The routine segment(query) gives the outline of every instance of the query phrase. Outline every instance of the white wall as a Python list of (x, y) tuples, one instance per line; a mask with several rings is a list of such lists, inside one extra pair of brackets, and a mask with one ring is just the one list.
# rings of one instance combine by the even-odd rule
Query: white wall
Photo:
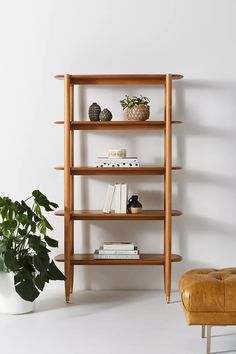
[[(38, 188), (63, 207), (63, 174), (53, 170), (53, 166), (62, 164), (63, 144), (63, 128), (52, 124), (63, 116), (63, 83), (53, 79), (54, 74), (71, 73), (157, 73), (176, 72), (184, 75), (186, 79), (175, 83), (174, 106), (174, 118), (185, 120), (185, 124), (174, 128), (174, 161), (184, 166), (184, 171), (175, 173), (173, 207), (183, 210), (184, 216), (174, 220), (173, 251), (184, 256), (184, 261), (173, 267), (173, 284), (175, 288), (181, 272), (192, 267), (220, 267), (235, 266), (236, 254), (236, 164), (235, 160), (236, 140), (236, 51), (235, 42), (236, 24), (235, 20), (236, 4), (235, 0), (178, 0), (147, 0), (93, 1), (89, 0), (11, 1), (1, 1), (0, 17), (1, 45), (0, 67), (1, 127), (0, 151), (1, 169), (0, 195), (9, 195), (13, 198), (26, 198), (34, 188)], [(76, 248), (85, 251), (92, 251), (104, 240), (130, 240), (136, 242), (142, 251), (161, 251), (163, 242), (161, 222), (119, 222), (77, 222)], [(105, 154), (109, 147), (127, 148), (130, 155), (138, 155), (141, 162), (153, 163), (161, 159), (163, 148), (162, 133), (146, 132), (142, 133), (96, 132), (83, 132), (76, 144), (77, 154), (83, 163), (92, 161), (96, 156)], [(76, 288), (154, 288), (163, 286), (162, 269), (158, 267), (82, 267), (77, 271)], [(131, 193), (137, 192), (146, 209), (161, 206), (163, 195), (162, 177), (101, 177), (76, 177), (77, 189), (76, 193), (77, 207), (81, 207), (79, 200), (82, 191), (84, 207), (101, 208), (107, 183), (118, 181), (128, 181)], [(142, 93), (151, 96), (152, 119), (162, 118), (163, 98), (160, 88), (99, 87), (82, 89), (84, 104), (77, 107), (85, 114), (90, 103), (96, 101), (112, 110), (115, 119), (120, 119), (122, 113), (119, 101), (125, 94)], [(63, 220), (52, 215), (50, 219), (55, 226), (54, 236), (58, 237), (63, 249)]]

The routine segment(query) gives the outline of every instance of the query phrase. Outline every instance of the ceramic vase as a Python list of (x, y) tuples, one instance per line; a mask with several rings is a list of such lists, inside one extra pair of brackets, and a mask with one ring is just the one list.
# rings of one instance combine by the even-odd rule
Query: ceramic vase
[(94, 102), (89, 108), (88, 112), (89, 118), (92, 121), (99, 121), (99, 115), (101, 111), (101, 107), (96, 103)]
[(99, 116), (100, 121), (110, 121), (112, 118), (112, 113), (107, 109), (103, 109), (105, 110), (102, 110)]
[(131, 198), (129, 198), (127, 207), (129, 212), (133, 214), (138, 214), (142, 212), (142, 205), (138, 200), (138, 195), (135, 195), (131, 196)]

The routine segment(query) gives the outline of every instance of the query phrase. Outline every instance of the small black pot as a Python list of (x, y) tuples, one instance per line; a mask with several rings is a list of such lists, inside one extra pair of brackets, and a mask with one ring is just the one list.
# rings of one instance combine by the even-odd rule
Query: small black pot
[(127, 208), (129, 212), (134, 213), (141, 213), (142, 211), (142, 205), (138, 200), (138, 195), (133, 195), (133, 197), (132, 195), (130, 199), (129, 197)]

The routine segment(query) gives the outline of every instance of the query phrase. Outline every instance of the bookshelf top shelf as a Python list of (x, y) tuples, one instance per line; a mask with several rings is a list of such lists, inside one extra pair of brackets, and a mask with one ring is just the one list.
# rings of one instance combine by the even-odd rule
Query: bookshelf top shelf
[[(101, 74), (79, 75), (75, 75), (70, 75), (72, 84), (97, 85), (135, 85), (139, 84), (146, 85), (160, 85), (165, 84), (167, 74)], [(171, 74), (173, 80), (178, 80), (183, 78), (183, 75), (177, 74)], [(56, 75), (55, 78), (60, 80), (64, 80), (64, 75)]]

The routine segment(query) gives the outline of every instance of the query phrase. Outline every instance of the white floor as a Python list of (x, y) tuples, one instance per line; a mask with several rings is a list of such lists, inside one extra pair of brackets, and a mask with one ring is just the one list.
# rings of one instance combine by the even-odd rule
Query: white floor
[[(65, 305), (61, 289), (47, 289), (38, 300), (35, 312), (31, 314), (18, 316), (0, 315), (0, 352), (4, 354), (55, 354), (75, 353), (82, 354), (171, 354), (177, 353), (186, 354), (196, 354), (205, 353), (205, 340), (200, 338), (200, 327), (190, 327), (186, 325), (178, 293), (172, 294), (172, 303), (168, 305), (165, 304), (163, 292), (159, 291), (87, 291), (74, 294), (70, 305)], [(236, 327), (213, 328), (213, 336), (212, 353), (236, 353)]]

